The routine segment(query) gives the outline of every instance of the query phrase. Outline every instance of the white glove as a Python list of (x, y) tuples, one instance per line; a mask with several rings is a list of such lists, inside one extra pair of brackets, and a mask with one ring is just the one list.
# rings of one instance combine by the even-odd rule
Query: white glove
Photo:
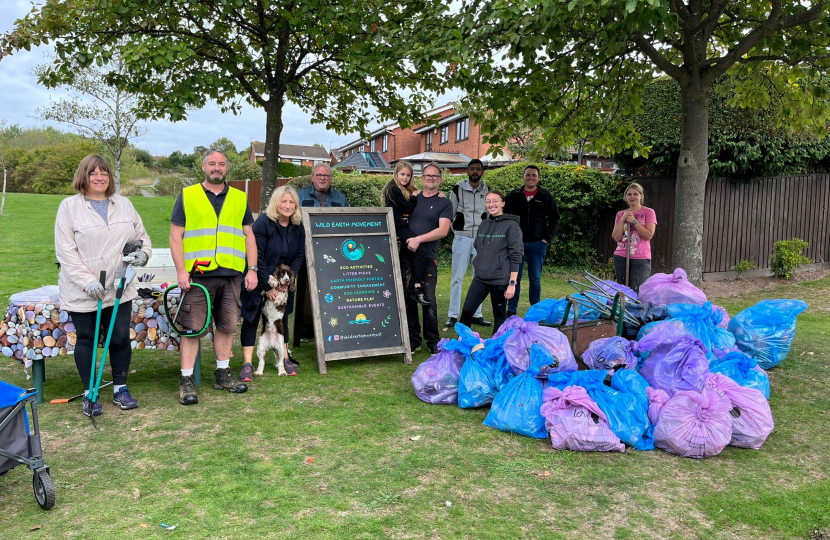
[(94, 299), (98, 300), (102, 300), (104, 298), (105, 292), (103, 285), (97, 280), (94, 280), (84, 287), (84, 292)]
[(128, 263), (135, 267), (140, 267), (146, 265), (148, 261), (148, 255), (143, 250), (132, 251), (129, 255), (123, 257), (123, 261)]

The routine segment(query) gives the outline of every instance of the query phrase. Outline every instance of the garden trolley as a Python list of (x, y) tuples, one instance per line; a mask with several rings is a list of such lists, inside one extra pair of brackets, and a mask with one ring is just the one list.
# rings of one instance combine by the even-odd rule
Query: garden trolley
[[(0, 476), (5, 476), (8, 471), (19, 465), (26, 465), (33, 473), (33, 487), (36, 500), (41, 507), (46, 510), (51, 509), (55, 503), (55, 492), (50, 476), (50, 470), (43, 460), (37, 412), (37, 391), (33, 389), (25, 390), (0, 380)], [(28, 403), (31, 410), (31, 419), (26, 408)]]

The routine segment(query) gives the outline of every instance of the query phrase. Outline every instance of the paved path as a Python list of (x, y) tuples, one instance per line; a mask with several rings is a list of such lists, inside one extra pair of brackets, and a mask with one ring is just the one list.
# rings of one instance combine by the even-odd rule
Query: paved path
[[(154, 192), (142, 189), (141, 188), (140, 192), (142, 196), (147, 197), (155, 197), (156, 195)], [(156, 177), (153, 182), (152, 186), (156, 186), (158, 182), (160, 177)]]

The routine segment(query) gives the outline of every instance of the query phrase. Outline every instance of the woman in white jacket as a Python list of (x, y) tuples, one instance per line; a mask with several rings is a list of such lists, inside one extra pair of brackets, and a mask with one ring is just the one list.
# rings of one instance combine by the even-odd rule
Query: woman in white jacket
[[(115, 185), (110, 168), (104, 159), (96, 155), (89, 155), (82, 160), (74, 176), (73, 188), (80, 193), (63, 200), (57, 213), (55, 228), (55, 250), (60, 265), (59, 286), (62, 308), (70, 313), (76, 330), (75, 361), (86, 395), (89, 389), (92, 354), (97, 344), (93, 344), (98, 301), (103, 300), (100, 335), (106, 335), (115, 303), (116, 279), (125, 269), (123, 250), (126, 244), (138, 240), (143, 242), (142, 249), (129, 254), (134, 266), (144, 266), (151, 255), (151, 242), (140, 217), (128, 199), (115, 194)], [(131, 302), (138, 294), (131, 284), (124, 291), (113, 329), (108, 355), (111, 364), (114, 388), (114, 404), (124, 410), (136, 408), (139, 403), (131, 395), (126, 385), (131, 359), (130, 328)], [(99, 399), (91, 411), (89, 399), (84, 395), (83, 412), (86, 416), (102, 414), (103, 409)], [(98, 281), (102, 271), (106, 272), (105, 284)]]

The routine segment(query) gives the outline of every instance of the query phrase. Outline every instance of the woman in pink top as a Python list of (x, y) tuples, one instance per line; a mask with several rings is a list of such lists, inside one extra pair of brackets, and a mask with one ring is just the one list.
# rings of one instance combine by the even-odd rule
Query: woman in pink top
[(614, 253), (614, 264), (616, 281), (621, 284), (625, 284), (626, 274), (626, 249), (630, 241), (628, 286), (638, 292), (642, 283), (651, 275), (651, 250), (650, 241), (654, 235), (657, 224), (656, 215), (653, 209), (643, 206), (644, 197), (642, 185), (633, 182), (626, 188), (624, 198), (630, 208), (617, 213), (612, 237), (617, 243), (617, 247)]

